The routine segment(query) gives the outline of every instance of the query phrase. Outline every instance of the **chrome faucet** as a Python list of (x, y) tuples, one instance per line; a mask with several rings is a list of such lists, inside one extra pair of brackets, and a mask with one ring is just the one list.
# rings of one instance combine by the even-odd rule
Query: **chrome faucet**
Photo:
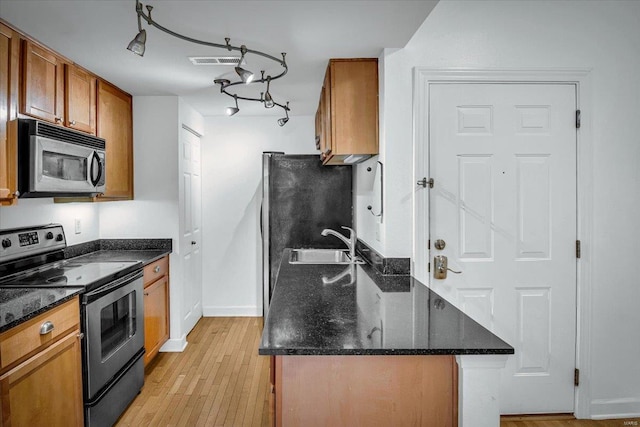
[(341, 228), (350, 231), (349, 238), (347, 238), (342, 234), (331, 229), (324, 229), (321, 233), (322, 237), (323, 236), (333, 235), (341, 240), (345, 243), (349, 250), (349, 255), (352, 263), (356, 260), (355, 254), (356, 244), (357, 239), (355, 231), (351, 228), (345, 226), (341, 226)]

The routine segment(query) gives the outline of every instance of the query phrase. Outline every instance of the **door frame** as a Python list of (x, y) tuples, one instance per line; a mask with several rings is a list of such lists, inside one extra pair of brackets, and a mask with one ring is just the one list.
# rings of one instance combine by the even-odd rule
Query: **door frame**
[(593, 148), (591, 124), (591, 84), (590, 69), (547, 68), (543, 69), (471, 69), (415, 67), (413, 71), (413, 199), (413, 224), (412, 275), (429, 287), (430, 277), (424, 273), (431, 255), (428, 248), (429, 216), (429, 189), (415, 184), (424, 177), (429, 178), (429, 120), (423, 119), (429, 117), (430, 84), (446, 83), (561, 84), (575, 85), (577, 109), (581, 110), (581, 125), (577, 132), (577, 231), (577, 237), (581, 242), (581, 255), (576, 264), (577, 289), (576, 322), (576, 368), (580, 370), (580, 385), (574, 389), (574, 413), (577, 418), (590, 418), (590, 404), (591, 400), (590, 377), (591, 355), (590, 349), (591, 335), (592, 265), (592, 252), (590, 244), (593, 240)]

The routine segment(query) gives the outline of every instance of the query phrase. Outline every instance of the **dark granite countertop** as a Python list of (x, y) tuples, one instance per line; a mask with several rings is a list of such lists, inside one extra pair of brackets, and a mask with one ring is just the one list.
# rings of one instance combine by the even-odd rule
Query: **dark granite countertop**
[(82, 292), (83, 288), (18, 288), (10, 289), (0, 289), (0, 332), (3, 332), (40, 314), (72, 298)]
[[(420, 282), (408, 275), (382, 275), (369, 265), (338, 265), (288, 264), (289, 248), (284, 252), (268, 315), (264, 327), (259, 353), (263, 355), (431, 355), (454, 354), (514, 354), (514, 348), (486, 329)], [(331, 283), (323, 284), (323, 278), (328, 279)]]
[(101, 239), (68, 247), (65, 251), (65, 258), (82, 257), (83, 260), (87, 260), (99, 262), (110, 262), (137, 261), (145, 265), (153, 262), (172, 252), (172, 239)]
[(134, 261), (141, 262), (144, 266), (161, 258), (170, 253), (168, 250), (118, 250), (103, 249), (74, 257), (84, 261), (107, 262), (115, 262)]

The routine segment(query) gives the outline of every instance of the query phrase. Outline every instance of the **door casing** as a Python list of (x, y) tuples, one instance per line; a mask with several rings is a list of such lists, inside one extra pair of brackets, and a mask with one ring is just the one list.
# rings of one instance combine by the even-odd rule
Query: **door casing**
[(413, 117), (413, 156), (414, 160), (413, 223), (412, 275), (428, 286), (431, 281), (427, 273), (427, 265), (432, 255), (428, 248), (429, 218), (429, 189), (415, 184), (424, 177), (429, 178), (429, 94), (430, 85), (436, 83), (553, 83), (574, 84), (576, 88), (576, 104), (581, 113), (581, 125), (577, 132), (577, 235), (581, 243), (581, 258), (577, 260), (577, 304), (576, 367), (581, 370), (580, 383), (575, 392), (575, 417), (580, 418), (590, 418), (590, 407), (591, 395), (589, 379), (591, 330), (592, 268), (592, 254), (591, 245), (593, 233), (593, 146), (591, 134), (591, 86), (589, 69), (471, 69), (414, 67)]

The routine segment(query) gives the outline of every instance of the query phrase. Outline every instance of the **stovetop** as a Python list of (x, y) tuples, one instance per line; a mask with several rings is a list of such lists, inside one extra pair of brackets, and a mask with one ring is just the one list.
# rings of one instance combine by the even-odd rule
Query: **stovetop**
[(79, 262), (72, 259), (41, 266), (4, 279), (0, 279), (0, 288), (34, 287), (41, 288), (84, 287), (86, 291), (92, 290), (117, 278), (142, 267), (140, 262)]
[(66, 241), (62, 226), (58, 224), (50, 224), (42, 226), (7, 230), (0, 230), (0, 288), (48, 288), (81, 287), (88, 291), (95, 289), (111, 281), (142, 268), (142, 263), (134, 261), (120, 261), (114, 262), (94, 261), (80, 257), (63, 260), (63, 251), (66, 246)]

